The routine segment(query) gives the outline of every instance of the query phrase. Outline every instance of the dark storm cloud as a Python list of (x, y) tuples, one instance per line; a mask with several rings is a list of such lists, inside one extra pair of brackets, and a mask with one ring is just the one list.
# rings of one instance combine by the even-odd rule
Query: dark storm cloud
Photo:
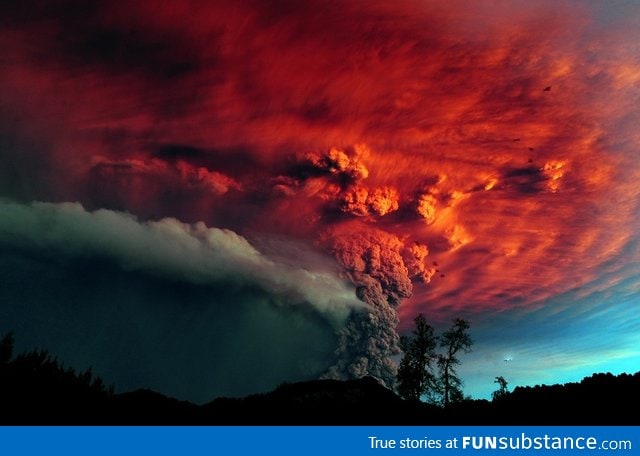
[(222, 396), (241, 396), (271, 390), (284, 381), (308, 380), (319, 377), (335, 360), (336, 337), (332, 325), (316, 313), (305, 309), (286, 306), (275, 296), (250, 286), (234, 286), (229, 283), (199, 285), (177, 280), (169, 280), (140, 272), (126, 271), (113, 262), (91, 257), (59, 257), (9, 248), (3, 243), (0, 247), (0, 335), (13, 330), (19, 351), (43, 347), (67, 365), (82, 370), (91, 366), (94, 373), (115, 386), (117, 392), (149, 388), (180, 399), (203, 402)]
[(119, 390), (147, 387), (200, 402), (221, 394), (240, 395), (273, 388), (284, 380), (318, 377), (342, 355), (334, 351), (349, 314), (363, 312), (365, 305), (356, 298), (355, 292), (329, 266), (304, 246), (281, 240), (269, 244), (272, 260), (234, 232), (207, 227), (202, 223), (188, 225), (172, 219), (141, 223), (132, 215), (105, 210), (87, 212), (78, 204), (33, 203), (28, 205), (4, 200), (0, 202), (0, 267), (4, 278), (0, 298), (1, 331), (14, 330), (27, 344), (44, 346), (73, 366), (94, 365), (95, 372), (116, 383)]
[(204, 158), (208, 155), (208, 151), (194, 146), (177, 144), (168, 144), (164, 145), (160, 145), (152, 151), (153, 156), (163, 159), (193, 159), (195, 160)]
[(210, 148), (200, 147), (192, 145), (175, 143), (167, 144), (152, 144), (145, 148), (151, 157), (156, 157), (169, 162), (179, 160), (183, 160), (195, 165), (202, 166), (206, 166), (213, 169), (219, 170), (232, 176), (240, 176), (246, 173), (248, 169), (258, 169), (265, 164), (250, 148), (246, 147)]
[(505, 171), (500, 181), (501, 183), (497, 188), (501, 188), (511, 190), (515, 192), (525, 194), (536, 193), (544, 189), (544, 182), (546, 179), (541, 169), (533, 165), (523, 166), (524, 167), (510, 169)]
[(27, 0), (22, 2), (3, 2), (0, 6), (1, 15), (0, 20), (4, 25), (25, 25), (50, 21), (65, 23), (76, 23), (85, 18), (93, 16), (97, 14), (104, 2), (99, 1), (87, 2), (79, 0), (57, 0), (49, 1)]
[(2, 7), (3, 17), (2, 21), (9, 26), (35, 28), (40, 33), (47, 34), (49, 39), (48, 48), (41, 46), (34, 49), (34, 57), (78, 67), (86, 67), (97, 65), (108, 71), (131, 72), (143, 72), (145, 77), (174, 79), (199, 71), (199, 63), (196, 56), (183, 41), (180, 35), (165, 30), (156, 32), (139, 24), (127, 23), (118, 19), (112, 23), (107, 19), (110, 9), (107, 2), (83, 2), (72, 0), (44, 2), (35, 1), (15, 2), (11, 5)]
[[(23, 201), (28, 201), (40, 195), (47, 194), (55, 197), (55, 189), (51, 188), (49, 176), (57, 167), (41, 152), (48, 147), (41, 143), (37, 139), (22, 137), (8, 130), (12, 127), (6, 124), (6, 129), (0, 125), (0, 176), (0, 195), (10, 195)], [(0, 114), (3, 110), (0, 105)]]
[(72, 59), (77, 59), (77, 64), (83, 63), (104, 65), (105, 67), (127, 72), (136, 71), (142, 71), (148, 77), (155, 77), (171, 79), (182, 77), (198, 71), (198, 61), (188, 56), (188, 48), (179, 45), (179, 37), (166, 35), (159, 37), (150, 36), (145, 32), (138, 31), (134, 29), (125, 30), (93, 27), (89, 25), (77, 30), (63, 30), (58, 37), (61, 41), (62, 51)]

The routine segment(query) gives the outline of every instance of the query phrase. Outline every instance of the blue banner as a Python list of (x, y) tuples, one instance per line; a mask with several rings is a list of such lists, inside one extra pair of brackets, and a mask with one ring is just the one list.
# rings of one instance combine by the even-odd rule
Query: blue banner
[(622, 455), (640, 454), (640, 427), (516, 427), (503, 426), (471, 427), (462, 426), (398, 427), (391, 426), (371, 427), (93, 427), (10, 427), (0, 427), (0, 455), (42, 456), (49, 455), (82, 456), (148, 455), (153, 456), (176, 455), (247, 455), (276, 454), (284, 456), (321, 455), (399, 455), (431, 454), (436, 455), (473, 454), (589, 454), (616, 453)]

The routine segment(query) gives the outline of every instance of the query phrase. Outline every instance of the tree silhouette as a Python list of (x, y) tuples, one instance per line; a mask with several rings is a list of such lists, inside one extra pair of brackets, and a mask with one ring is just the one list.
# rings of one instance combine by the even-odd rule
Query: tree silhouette
[(463, 382), (458, 376), (456, 371), (456, 367), (460, 362), (458, 355), (460, 351), (467, 353), (471, 351), (472, 340), (468, 333), (470, 326), (470, 322), (457, 318), (453, 321), (453, 326), (443, 334), (440, 340), (440, 347), (445, 349), (445, 353), (438, 356), (439, 378), (441, 388), (444, 407), (448, 407), (451, 403), (459, 402), (463, 400), (462, 386)]
[(507, 396), (508, 392), (508, 388), (507, 386), (508, 384), (506, 380), (503, 376), (497, 376), (499, 377), (495, 377), (495, 379), (494, 383), (496, 383), (500, 386), (497, 390), (492, 393), (492, 396), (493, 400), (498, 400), (503, 398)]
[[(435, 335), (432, 327), (428, 325), (423, 314), (419, 314), (414, 320), (415, 324), (412, 337), (403, 336), (400, 340), (400, 348), (405, 352), (398, 369), (398, 392), (403, 398), (416, 401), (426, 395), (430, 402), (440, 403), (446, 407), (451, 403), (460, 402), (464, 399), (462, 388), (463, 381), (457, 375), (456, 366), (460, 364), (458, 356), (461, 351), (467, 353), (471, 350), (473, 342), (468, 333), (470, 324), (467, 320), (455, 319), (452, 327), (439, 338)], [(432, 364), (435, 360), (438, 368), (438, 376), (432, 372)], [(439, 340), (439, 347), (445, 350), (443, 354), (436, 354), (435, 350)]]
[(0, 341), (0, 384), (0, 397), (5, 389), (30, 390), (33, 398), (36, 394), (55, 396), (59, 399), (66, 396), (76, 396), (84, 394), (103, 395), (113, 395), (114, 391), (113, 385), (107, 386), (101, 378), (94, 375), (91, 368), (83, 372), (78, 373), (71, 367), (65, 367), (45, 349), (35, 349), (14, 355), (14, 338), (12, 333), (8, 333)]
[(7, 365), (10, 361), (13, 355), (14, 341), (13, 333), (9, 332), (0, 341), (0, 365)]
[(431, 371), (431, 364), (435, 357), (435, 349), (437, 345), (437, 337), (434, 336), (433, 328), (427, 323), (423, 314), (419, 314), (414, 320), (415, 328), (413, 331), (413, 337), (402, 336), (400, 340), (400, 346), (404, 353), (404, 355), (400, 363), (397, 376), (398, 384), (398, 392), (403, 398), (416, 401), (419, 401), (421, 396), (433, 385), (435, 379)]

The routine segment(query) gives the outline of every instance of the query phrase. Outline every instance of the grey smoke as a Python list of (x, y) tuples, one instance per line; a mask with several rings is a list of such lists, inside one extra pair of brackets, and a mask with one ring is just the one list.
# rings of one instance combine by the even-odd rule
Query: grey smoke
[(395, 384), (396, 366), (391, 357), (399, 353), (397, 327), (399, 320), (396, 309), (403, 299), (411, 296), (412, 288), (409, 272), (402, 259), (403, 243), (394, 235), (378, 230), (372, 230), (365, 232), (337, 235), (331, 240), (333, 253), (357, 288), (358, 297), (369, 306), (367, 311), (354, 313), (350, 316), (345, 327), (340, 330), (339, 358), (337, 363), (331, 367), (325, 375), (330, 378), (357, 378), (370, 375), (380, 380), (389, 388)]
[(287, 305), (307, 306), (325, 317), (334, 325), (341, 326), (353, 309), (362, 308), (363, 304), (356, 297), (354, 290), (334, 272), (325, 270), (315, 271), (271, 260), (256, 249), (243, 237), (230, 230), (207, 227), (204, 223), (186, 224), (172, 218), (143, 222), (128, 214), (103, 209), (88, 213), (79, 203), (49, 203), (37, 202), (26, 205), (8, 201), (0, 201), (0, 244), (29, 250), (46, 251), (55, 255), (92, 258), (97, 257), (113, 260), (124, 270), (142, 272), (195, 284), (226, 282), (255, 286), (280, 297), (279, 301)]

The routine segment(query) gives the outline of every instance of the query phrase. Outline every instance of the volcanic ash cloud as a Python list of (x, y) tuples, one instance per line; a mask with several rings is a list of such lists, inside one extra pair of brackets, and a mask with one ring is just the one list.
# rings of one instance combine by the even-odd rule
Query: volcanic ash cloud
[(0, 244), (11, 248), (59, 257), (91, 258), (111, 260), (125, 271), (136, 271), (177, 281), (202, 285), (227, 282), (247, 286), (255, 286), (278, 298), (277, 302), (287, 305), (307, 306), (322, 315), (334, 326), (341, 326), (353, 309), (362, 308), (363, 304), (356, 297), (352, 289), (332, 271), (295, 267), (266, 257), (243, 237), (230, 230), (207, 227), (204, 223), (186, 224), (172, 218), (143, 222), (129, 214), (104, 209), (89, 213), (79, 203), (33, 203), (28, 205), (0, 200)]
[[(399, 352), (397, 326), (399, 321), (396, 309), (404, 298), (411, 296), (412, 286), (409, 270), (402, 257), (413, 257), (414, 263), (423, 260), (427, 250), (417, 251), (415, 246), (407, 249), (402, 241), (396, 236), (380, 230), (370, 230), (362, 232), (334, 234), (327, 240), (336, 258), (350, 279), (357, 287), (357, 295), (369, 308), (351, 314), (344, 329), (340, 331), (340, 344), (337, 351), (338, 362), (328, 370), (326, 376), (332, 378), (356, 378), (368, 375), (374, 376), (389, 386), (394, 385), (396, 369), (391, 357)], [(417, 265), (412, 265), (414, 274), (419, 269)]]

